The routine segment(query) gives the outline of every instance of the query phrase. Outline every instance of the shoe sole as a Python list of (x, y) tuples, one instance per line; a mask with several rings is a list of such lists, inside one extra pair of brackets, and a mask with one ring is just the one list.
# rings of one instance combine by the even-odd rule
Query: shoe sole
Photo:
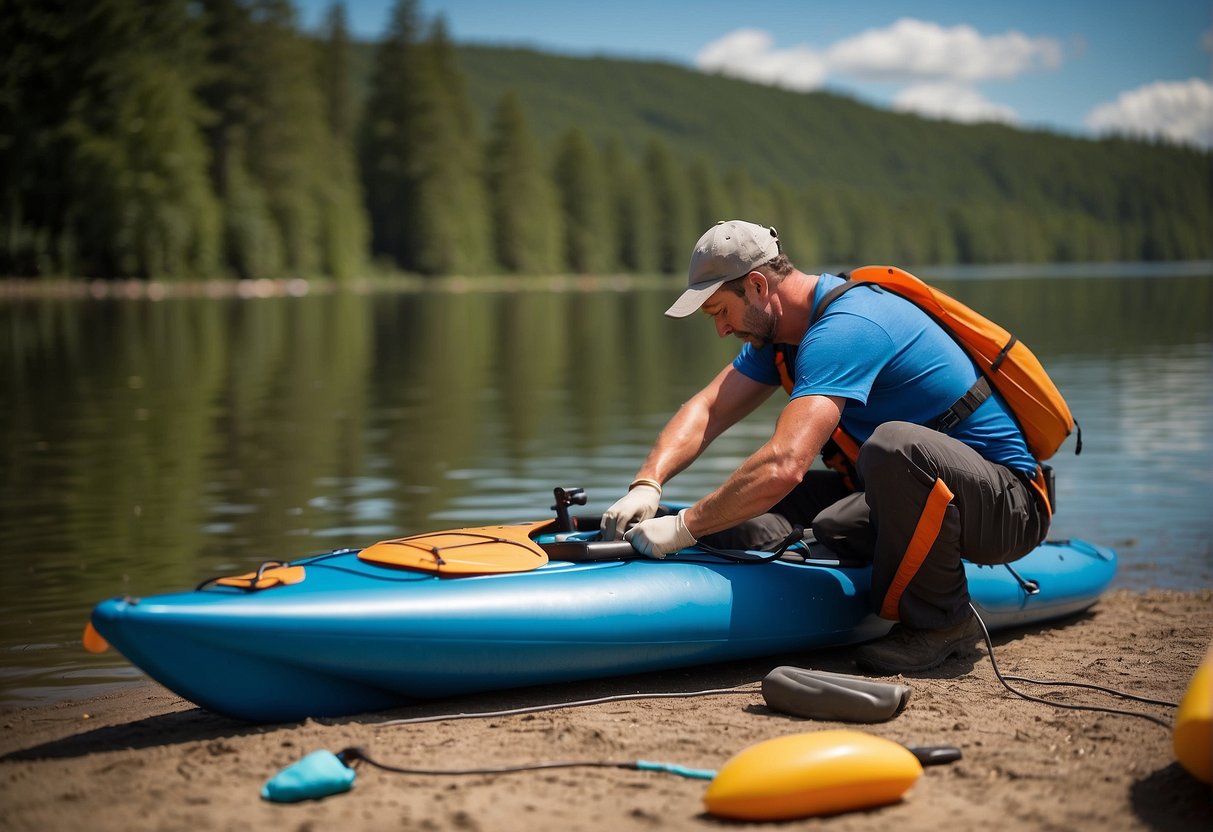
[(949, 652), (934, 662), (922, 665), (912, 666), (896, 666), (884, 664), (878, 661), (857, 657), (856, 662), (858, 667), (862, 669), (885, 675), (900, 675), (925, 671), (938, 667), (954, 656), (959, 650), (953, 652)]
[(933, 669), (943, 664), (948, 660), (969, 650), (978, 651), (979, 642), (977, 641), (970, 645), (962, 641), (951, 645), (939, 658), (927, 664), (911, 666), (903, 665), (897, 666), (864, 657), (862, 653), (862, 646), (856, 658), (856, 663), (859, 668), (886, 675), (902, 675), (908, 673), (915, 673)]

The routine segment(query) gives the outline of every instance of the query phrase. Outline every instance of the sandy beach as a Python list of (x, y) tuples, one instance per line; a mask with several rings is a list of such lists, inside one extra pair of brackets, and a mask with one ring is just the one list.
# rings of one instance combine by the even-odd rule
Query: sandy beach
[[(553, 760), (656, 760), (715, 770), (745, 747), (773, 737), (847, 726), (909, 745), (951, 745), (962, 749), (962, 761), (928, 768), (900, 803), (873, 810), (781, 823), (783, 827), (848, 830), (1026, 829), (1187, 830), (1210, 828), (1213, 794), (1174, 762), (1170, 730), (1140, 718), (1051, 707), (1014, 697), (998, 684), (984, 649), (905, 682), (913, 689), (908, 709), (887, 723), (855, 726), (793, 718), (767, 708), (756, 684), (778, 664), (855, 673), (847, 650), (833, 650), (658, 674), (473, 697), (348, 718), (256, 727), (214, 716), (150, 682), (108, 697), (0, 712), (0, 828), (7, 830), (145, 830), (275, 829), (552, 831), (587, 830), (717, 829), (742, 825), (716, 819), (703, 811), (705, 781), (617, 768), (575, 768), (496, 775), (428, 776), (392, 774), (360, 765), (352, 792), (289, 806), (262, 801), (258, 792), (268, 777), (312, 751), (360, 746), (384, 763), (407, 767), (450, 768), (520, 764)], [(1050, 626), (1019, 629), (994, 635), (995, 655), (1004, 674), (1098, 684), (1177, 703), (1213, 637), (1213, 591), (1118, 591), (1107, 595), (1087, 613)], [(620, 701), (519, 715), (388, 725), (403, 718), (531, 706), (620, 694), (705, 690), (748, 686), (749, 691), (687, 698)], [(1144, 711), (1171, 721), (1173, 709), (1111, 698), (1091, 691), (1019, 684), (1025, 690), (1062, 701)]]

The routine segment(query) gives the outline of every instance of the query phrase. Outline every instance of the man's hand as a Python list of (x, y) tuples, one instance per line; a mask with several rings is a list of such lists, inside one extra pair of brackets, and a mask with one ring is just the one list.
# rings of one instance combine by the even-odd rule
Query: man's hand
[(697, 540), (688, 530), (684, 520), (685, 508), (679, 514), (649, 519), (640, 523), (627, 532), (624, 537), (638, 552), (650, 558), (663, 559), (670, 553), (693, 545)]
[(662, 492), (655, 484), (635, 483), (627, 493), (615, 503), (603, 514), (602, 540), (617, 540), (622, 538), (629, 524), (634, 520), (638, 522), (646, 520), (654, 516), (658, 508)]

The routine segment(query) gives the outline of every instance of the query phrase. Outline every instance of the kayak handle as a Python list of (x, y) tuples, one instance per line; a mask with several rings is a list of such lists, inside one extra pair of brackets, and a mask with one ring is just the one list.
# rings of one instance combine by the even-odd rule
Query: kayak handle
[(628, 541), (600, 541), (567, 540), (539, 544), (551, 560), (578, 562), (587, 562), (636, 559), (643, 556)]

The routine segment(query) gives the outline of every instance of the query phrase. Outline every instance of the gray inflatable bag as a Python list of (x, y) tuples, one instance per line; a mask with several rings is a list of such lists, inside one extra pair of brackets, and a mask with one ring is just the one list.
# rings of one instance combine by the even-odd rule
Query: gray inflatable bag
[(764, 677), (762, 685), (763, 697), (770, 708), (790, 715), (821, 720), (867, 723), (883, 722), (893, 718), (906, 707), (912, 690), (906, 685), (878, 681), (866, 678), (781, 665)]

